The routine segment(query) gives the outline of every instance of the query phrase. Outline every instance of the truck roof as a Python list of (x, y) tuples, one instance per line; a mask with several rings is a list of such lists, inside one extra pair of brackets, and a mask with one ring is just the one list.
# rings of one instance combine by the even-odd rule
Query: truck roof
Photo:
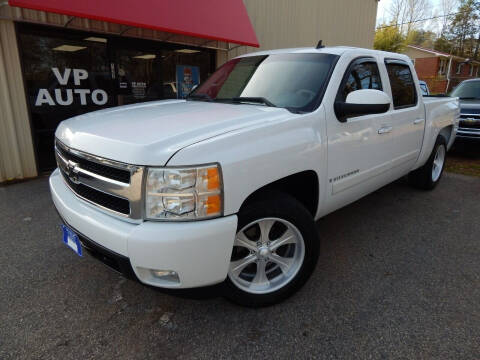
[(382, 51), (356, 47), (344, 46), (331, 46), (317, 49), (317, 48), (312, 47), (279, 49), (262, 51), (254, 52), (242, 55), (237, 57), (238, 58), (251, 56), (266, 55), (276, 54), (295, 53), (322, 53), (329, 54), (340, 55), (344, 54), (348, 52), (361, 52), (362, 54), (381, 55), (385, 57), (400, 59), (406, 61), (410, 61), (409, 57), (403, 54)]

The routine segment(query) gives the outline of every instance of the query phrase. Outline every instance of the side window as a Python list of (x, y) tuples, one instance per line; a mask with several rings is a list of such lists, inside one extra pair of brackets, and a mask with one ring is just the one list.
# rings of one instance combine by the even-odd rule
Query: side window
[(373, 89), (382, 90), (382, 85), (377, 64), (373, 61), (367, 61), (369, 62), (353, 63), (349, 69), (342, 86), (339, 92), (337, 99), (341, 101), (345, 101), (348, 94), (353, 91), (363, 89)]
[(394, 109), (396, 109), (415, 106), (417, 102), (417, 95), (411, 71), (408, 65), (396, 63), (387, 63), (386, 66), (390, 82), (392, 93)]

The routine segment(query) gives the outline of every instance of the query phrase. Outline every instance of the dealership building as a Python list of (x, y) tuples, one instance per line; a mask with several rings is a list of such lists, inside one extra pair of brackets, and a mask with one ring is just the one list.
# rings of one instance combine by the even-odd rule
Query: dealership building
[(33, 177), (51, 171), (55, 166), (53, 146), (55, 128), (62, 120), (84, 113), (108, 107), (169, 98), (183, 98), (193, 86), (204, 80), (219, 66), (231, 58), (251, 51), (279, 48), (313, 46), (321, 39), (325, 45), (345, 45), (371, 48), (373, 43), (378, 0), (139, 0), (135, 1), (123, 0), (0, 0), (0, 182)]

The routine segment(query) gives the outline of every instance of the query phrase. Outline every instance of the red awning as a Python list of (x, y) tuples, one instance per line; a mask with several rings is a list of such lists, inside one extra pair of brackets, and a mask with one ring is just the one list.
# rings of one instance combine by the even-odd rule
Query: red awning
[(259, 43), (242, 0), (209, 0), (205, 1), (195, 0), (58, 0), (9, 0), (9, 5), (19, 7), (109, 22), (179, 34), (258, 47)]

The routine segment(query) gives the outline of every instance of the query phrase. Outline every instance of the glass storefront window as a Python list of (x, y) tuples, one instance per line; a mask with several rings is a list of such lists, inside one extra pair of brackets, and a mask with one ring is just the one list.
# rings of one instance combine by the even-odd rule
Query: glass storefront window
[(27, 92), (27, 99), (29, 103), (39, 169), (43, 170), (53, 168), (55, 164), (52, 152), (52, 147), (55, 130), (60, 121), (79, 114), (114, 105), (114, 99), (110, 96), (112, 88), (111, 78), (106, 47), (106, 43), (79, 39), (64, 38), (52, 36), (42, 36), (20, 33), (19, 38), (21, 49), (24, 76)]
[(193, 49), (178, 45), (135, 39), (95, 34), (48, 27), (20, 24), (18, 28), (18, 39), (29, 108), (39, 171), (51, 170), (56, 166), (53, 151), (54, 132), (60, 122), (71, 117), (103, 108), (140, 102), (181, 97), (178, 88), (177, 78), (178, 66), (187, 67), (197, 73), (197, 78), (205, 80), (215, 67), (213, 50)]

